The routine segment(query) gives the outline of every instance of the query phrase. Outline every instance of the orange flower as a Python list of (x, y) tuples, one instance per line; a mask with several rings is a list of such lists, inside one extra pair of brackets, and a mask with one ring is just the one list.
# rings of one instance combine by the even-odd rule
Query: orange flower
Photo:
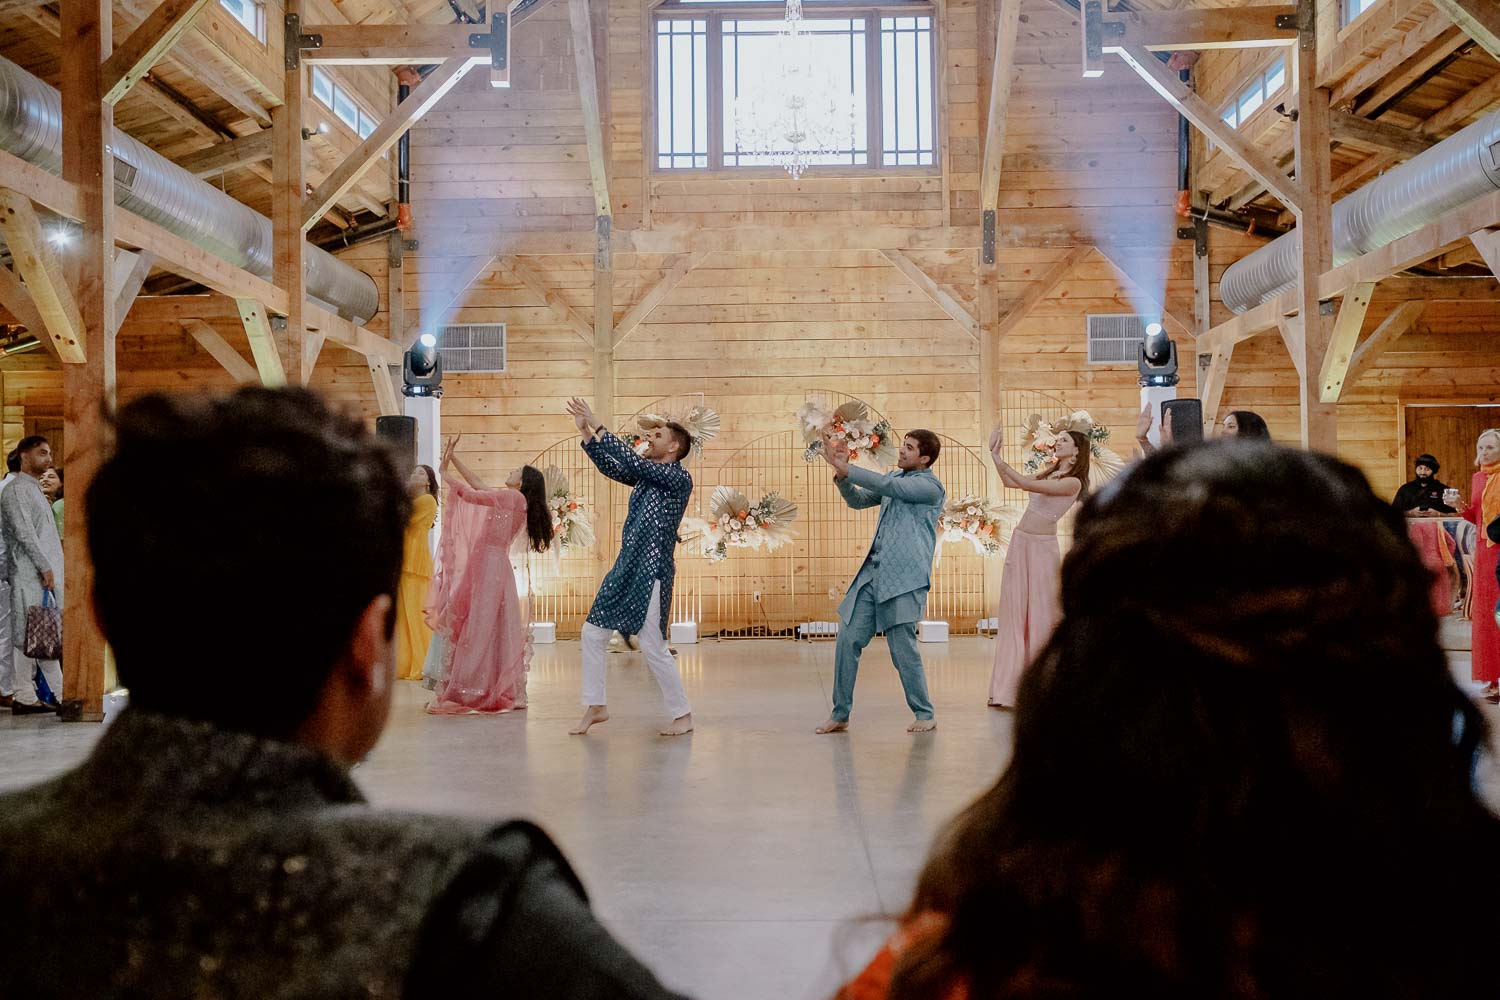
[(878, 434), (873, 434), (871, 437), (872, 446), (878, 446), (882, 440)]
[(851, 451), (849, 455), (850, 461), (854, 461), (858, 460), (859, 456), (858, 451)]

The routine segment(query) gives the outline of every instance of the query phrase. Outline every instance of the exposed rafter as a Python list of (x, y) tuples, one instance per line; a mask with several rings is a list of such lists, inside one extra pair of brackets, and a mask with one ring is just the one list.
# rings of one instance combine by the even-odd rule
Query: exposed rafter
[(951, 319), (977, 341), (980, 334), (980, 325), (977, 316), (961, 301), (929, 275), (903, 250), (882, 250), (882, 255), (901, 272)]
[(1500, 61), (1500, 7), (1492, 0), (1432, 0), (1435, 6), (1494, 58)]
[(988, 115), (984, 140), (980, 182), (982, 210), (989, 212), (997, 210), (1006, 131), (1015, 66), (1015, 56), (1019, 27), (1021, 0), (998, 0), (999, 18), (993, 63), (991, 69)]
[(246, 384), (260, 381), (260, 374), (255, 366), (246, 361), (215, 329), (201, 319), (181, 320), (182, 329), (188, 334), (239, 383)]
[(542, 301), (564, 325), (568, 326), (582, 341), (592, 347), (595, 343), (594, 325), (583, 318), (565, 302), (556, 290), (548, 287), (545, 281), (528, 265), (514, 257), (503, 257), (499, 262), (500, 267)]
[(0, 230), (11, 253), (18, 273), (30, 291), (32, 302), (42, 322), (36, 335), (50, 338), (61, 360), (67, 363), (80, 363), (85, 361), (82, 320), (69, 283), (60, 262), (54, 254), (30, 199), (26, 195), (7, 188), (0, 188)]
[(1401, 337), (1412, 329), (1428, 304), (1419, 300), (1400, 304), (1357, 348), (1345, 373), (1340, 390), (1341, 401), (1358, 381), (1378, 360), (1385, 351)]
[(131, 33), (103, 65), (104, 101), (114, 105), (172, 48), (198, 15), (212, 0), (164, 0)]
[(687, 276), (708, 255), (704, 253), (691, 253), (678, 256), (666, 270), (662, 277), (624, 314), (613, 330), (613, 344), (616, 349)]

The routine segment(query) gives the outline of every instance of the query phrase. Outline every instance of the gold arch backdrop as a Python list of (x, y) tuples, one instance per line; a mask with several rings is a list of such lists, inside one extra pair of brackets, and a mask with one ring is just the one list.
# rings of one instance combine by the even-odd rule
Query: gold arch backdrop
[[(804, 462), (804, 442), (789, 412), (786, 430), (765, 435), (725, 454), (712, 443), (689, 464), (696, 484), (688, 513), (702, 517), (714, 489), (721, 484), (739, 489), (753, 502), (767, 492), (776, 491), (799, 506), (795, 541), (773, 552), (733, 548), (728, 558), (715, 564), (685, 545), (679, 545), (671, 621), (698, 621), (700, 637), (796, 636), (798, 626), (809, 621), (836, 621), (837, 606), (865, 555), (878, 518), (878, 509), (850, 511), (832, 481), (831, 472), (822, 461)], [(597, 543), (589, 550), (574, 549), (533, 560), (531, 581), (534, 620), (555, 622), (562, 638), (578, 635), (600, 581), (616, 556), (629, 490), (597, 474), (574, 435), (542, 451), (532, 463), (543, 470), (554, 465), (568, 477), (573, 493), (592, 513)], [(980, 557), (967, 542), (941, 543), (928, 602), (927, 616), (949, 622), (950, 634), (974, 634), (979, 620), (994, 615), (998, 597), (986, 565), (1004, 556)], [(984, 451), (940, 434), (943, 451), (935, 469), (950, 498), (986, 495), (988, 457)], [(1039, 413), (1050, 422), (1071, 412), (1062, 400), (1031, 390), (1003, 392), (1001, 418), (1007, 430), (1006, 458), (1020, 469), (1025, 459), (1021, 428), (1028, 414)], [(659, 398), (619, 424), (624, 427), (642, 413), (675, 413), (696, 405), (715, 405), (711, 397), (696, 394)], [(804, 394), (832, 408), (857, 397), (819, 390)], [(989, 496), (994, 502), (1024, 505), (1027, 495), (1015, 489)]]

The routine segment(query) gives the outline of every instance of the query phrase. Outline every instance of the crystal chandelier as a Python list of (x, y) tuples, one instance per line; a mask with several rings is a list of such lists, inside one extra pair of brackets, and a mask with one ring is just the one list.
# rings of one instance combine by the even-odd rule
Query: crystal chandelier
[(820, 157), (855, 149), (856, 108), (846, 69), (841, 74), (834, 60), (819, 60), (814, 37), (803, 24), (802, 0), (787, 0), (784, 19), (776, 36), (772, 56), (765, 64), (754, 67), (755, 76), (734, 101), (734, 136), (741, 158), (780, 163), (795, 180)]

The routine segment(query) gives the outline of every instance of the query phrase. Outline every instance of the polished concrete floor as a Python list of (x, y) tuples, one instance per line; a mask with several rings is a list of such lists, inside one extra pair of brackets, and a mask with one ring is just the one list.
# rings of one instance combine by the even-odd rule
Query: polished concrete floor
[[(681, 646), (679, 659), (699, 730), (688, 738), (660, 738), (661, 704), (639, 653), (613, 656), (609, 672), (611, 720), (583, 738), (566, 735), (578, 715), (577, 643), (539, 646), (530, 684), (530, 711), (494, 718), (429, 717), (420, 710), (427, 696), (415, 683), (401, 683), (389, 730), (356, 778), (377, 806), (537, 820), (557, 838), (581, 874), (603, 919), (672, 986), (706, 1000), (824, 998), (868, 957), (887, 926), (867, 919), (903, 909), (924, 855), (939, 825), (995, 780), (1009, 753), (1011, 716), (984, 707), (993, 641), (962, 638), (923, 647), (939, 724), (935, 732), (914, 737), (903, 730), (910, 720), (882, 642), (867, 650), (850, 734), (818, 738), (811, 730), (828, 715), (833, 645), (754, 640)], [(24, 785), (67, 767), (87, 751), (100, 729), (0, 713), (0, 789)], [(1486, 767), (1481, 779), (1491, 793), (1500, 791), (1494, 767)], [(1467, 679), (1467, 653), (1454, 653), (1454, 673)]]

